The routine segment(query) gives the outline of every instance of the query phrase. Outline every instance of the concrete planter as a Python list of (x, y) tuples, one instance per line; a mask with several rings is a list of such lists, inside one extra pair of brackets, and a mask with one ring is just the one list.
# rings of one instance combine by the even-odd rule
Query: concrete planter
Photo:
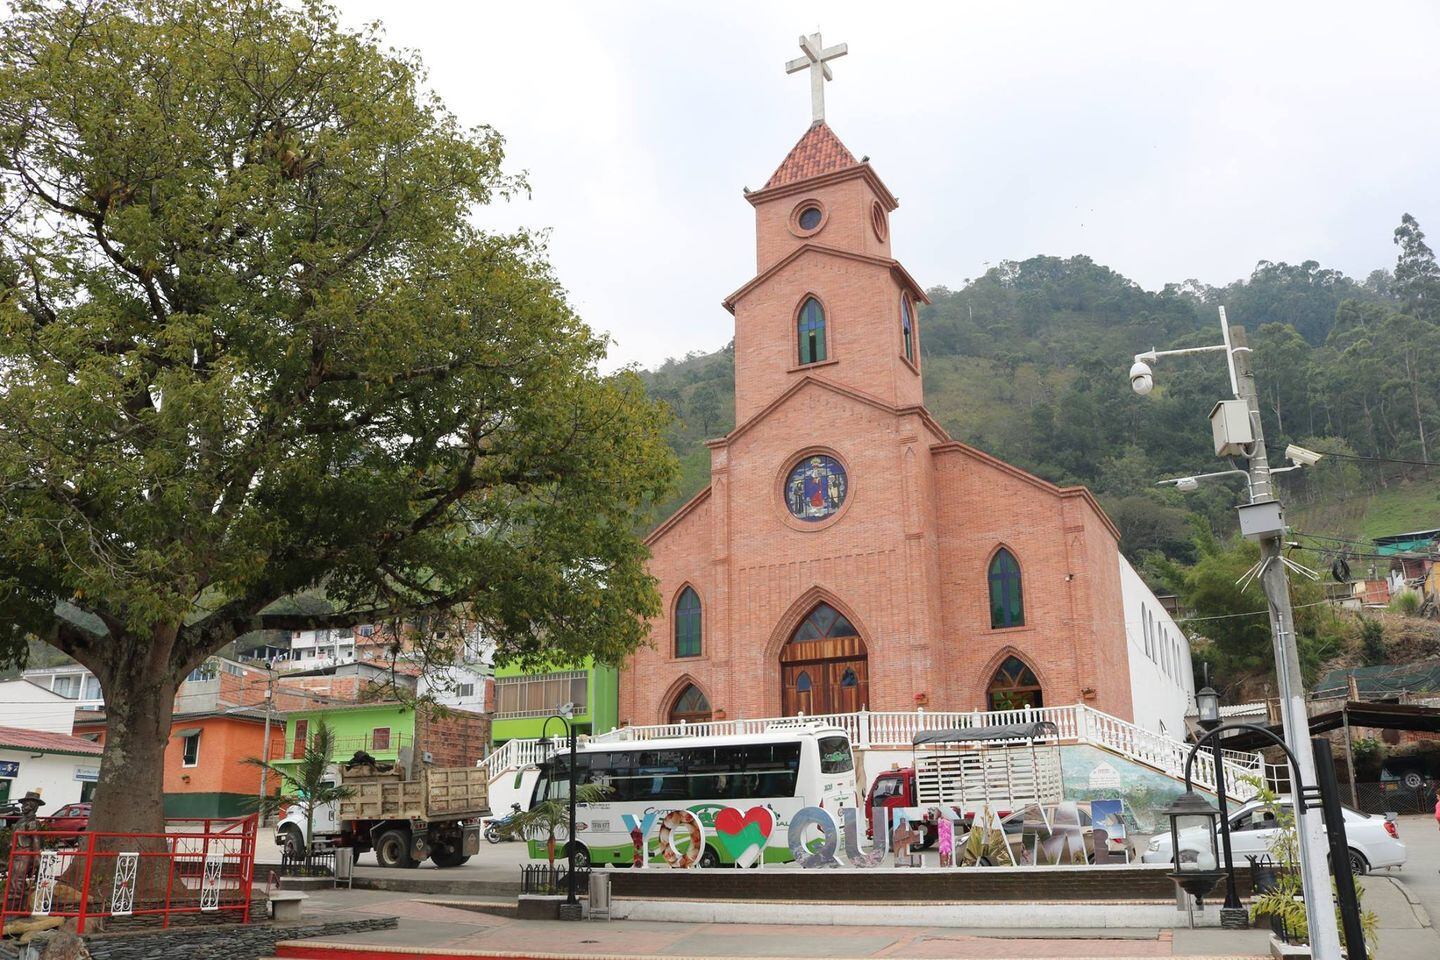
[(1282, 941), (1273, 934), (1270, 939), (1270, 951), (1272, 956), (1276, 958), (1311, 958), (1311, 947), (1307, 944), (1289, 944)]
[(521, 894), (518, 899), (517, 914), (518, 919), (556, 920), (560, 919), (560, 908), (566, 899), (564, 895)]

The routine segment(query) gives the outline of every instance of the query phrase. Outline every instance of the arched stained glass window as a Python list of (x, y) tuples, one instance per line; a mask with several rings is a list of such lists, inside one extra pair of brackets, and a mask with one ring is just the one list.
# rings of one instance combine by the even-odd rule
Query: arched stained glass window
[(693, 588), (686, 586), (677, 600), (675, 611), (675, 657), (688, 657), (699, 656), (702, 651), (702, 611), (700, 599)]
[(993, 676), (987, 689), (987, 699), (990, 710), (1006, 710), (1030, 707), (1038, 708), (1043, 706), (1043, 696), (1039, 681), (1025, 662), (1016, 656), (1009, 656), (1001, 664)]
[(682, 721), (691, 722), (705, 722), (711, 720), (711, 707), (706, 696), (701, 689), (692, 684), (685, 688), (677, 698), (671, 711), (671, 723), (677, 723)]
[(988, 573), (992, 628), (999, 628), (1020, 626), (1024, 624), (1024, 617), (1021, 576), (1018, 564), (1009, 550), (1001, 547), (991, 562)]
[(796, 682), (796, 688), (797, 692), (802, 693), (810, 692), (812, 689), (812, 681), (808, 672), (801, 672), (798, 676)]
[(858, 686), (858, 678), (854, 670), (847, 668), (841, 678), (840, 685), (842, 688)]
[(858, 632), (848, 620), (830, 605), (822, 602), (816, 606), (797, 629), (791, 639), (791, 643), (800, 643), (832, 637), (858, 636)]
[(826, 319), (824, 310), (816, 298), (808, 296), (800, 310), (797, 323), (799, 350), (799, 363), (803, 365), (824, 361), (826, 357)]
[(905, 358), (912, 363), (915, 359), (914, 354), (913, 314), (909, 295), (901, 294), (901, 323)]

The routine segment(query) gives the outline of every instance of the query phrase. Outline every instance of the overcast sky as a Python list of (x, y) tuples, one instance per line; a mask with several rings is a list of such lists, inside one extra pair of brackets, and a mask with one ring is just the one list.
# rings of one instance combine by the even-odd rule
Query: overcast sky
[(902, 205), (891, 219), (895, 253), (922, 284), (957, 287), (1000, 260), (1085, 253), (1151, 289), (1191, 277), (1218, 285), (1249, 274), (1258, 260), (1315, 261), (1360, 276), (1395, 259), (1390, 233), (1406, 210), (1440, 239), (1439, 3), (1107, 3), (713, 2), (451, 2), (444, 0), (338, 0), (348, 24), (380, 19), (392, 44), (417, 49), (430, 68), (432, 86), (465, 123), (491, 123), (506, 136), (510, 170), (528, 172), (534, 196), (482, 214), (487, 225), (549, 230), (552, 262), (583, 318), (615, 339), (612, 362), (651, 365), (692, 350), (716, 350), (732, 337), (732, 319), (719, 302), (754, 273), (753, 213), (740, 188), (761, 186), (810, 122), (808, 81), (782, 72), (802, 33), (822, 28), (826, 44), (849, 43), (827, 87), (827, 121), (857, 156), (866, 154)]

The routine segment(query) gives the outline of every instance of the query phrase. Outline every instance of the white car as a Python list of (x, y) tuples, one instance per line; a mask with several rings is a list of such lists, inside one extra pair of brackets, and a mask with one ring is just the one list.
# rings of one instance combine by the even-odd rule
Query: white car
[[(1379, 815), (1365, 815), (1345, 806), (1344, 811), (1346, 836), (1352, 872), (1363, 874), (1372, 869), (1404, 865), (1406, 858), (1406, 847), (1399, 840), (1394, 823)], [(1230, 816), (1230, 833), (1233, 862), (1244, 866), (1247, 856), (1274, 855), (1272, 848), (1279, 832), (1274, 814), (1258, 801), (1251, 800)], [(1201, 861), (1204, 868), (1214, 868), (1209, 843), (1202, 828), (1193, 828), (1180, 834), (1182, 856), (1187, 862)], [(1171, 837), (1167, 831), (1151, 839), (1141, 858), (1144, 863), (1173, 863)], [(1279, 797), (1276, 805), (1288, 809), (1291, 803), (1290, 797)]]

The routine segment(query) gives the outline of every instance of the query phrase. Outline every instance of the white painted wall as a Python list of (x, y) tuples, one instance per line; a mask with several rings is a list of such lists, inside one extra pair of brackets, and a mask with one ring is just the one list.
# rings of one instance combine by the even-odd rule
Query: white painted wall
[(30, 790), (39, 790), (44, 804), (38, 813), (42, 816), (53, 814), (60, 806), (81, 800), (82, 781), (76, 778), (77, 770), (97, 772), (100, 765), (100, 755), (84, 756), (53, 754), (42, 754), (37, 759), (33, 750), (0, 747), (0, 761), (19, 762), (18, 776), (9, 782), (9, 800), (17, 800)]
[(481, 664), (458, 664), (451, 666), (431, 669), (429, 673), (420, 677), (418, 691), (421, 696), (428, 694), (434, 697), (435, 701), (450, 707), (478, 713), (486, 712), (489, 708), (485, 701), (487, 671)]
[(81, 709), (101, 709), (104, 705), (98, 679), (86, 668), (77, 664), (68, 664), (63, 666), (28, 669), (22, 672), (22, 677), (75, 701), (75, 706)]
[(77, 702), (62, 696), (27, 680), (0, 681), (0, 726), (4, 726), (71, 735)]
[(1119, 559), (1131, 686), (1134, 724), (1182, 740), (1185, 736), (1184, 716), (1193, 700), (1195, 687), (1189, 640), (1127, 560), (1122, 555)]

